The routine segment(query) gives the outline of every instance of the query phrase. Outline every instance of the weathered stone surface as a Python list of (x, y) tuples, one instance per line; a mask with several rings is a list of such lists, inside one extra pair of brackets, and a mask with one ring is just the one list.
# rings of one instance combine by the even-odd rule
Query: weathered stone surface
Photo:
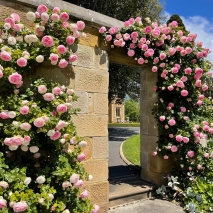
[(92, 151), (93, 147), (92, 138), (88, 137), (86, 137), (83, 139), (87, 142), (87, 146), (82, 148), (82, 152), (86, 155), (86, 160), (90, 159), (91, 157), (92, 159)]
[(93, 175), (93, 180), (91, 181), (95, 182), (106, 181), (108, 178), (108, 164), (107, 160), (90, 160), (88, 161), (84, 161), (83, 163), (87, 172), (92, 175)]
[(145, 112), (142, 112), (140, 116), (140, 133), (144, 135), (148, 135), (149, 128), (149, 124), (148, 126), (149, 122), (149, 116), (147, 116)]
[(141, 100), (140, 105), (140, 110), (141, 114), (152, 116), (152, 111), (154, 104), (157, 100), (153, 99), (149, 99), (151, 100)]
[(149, 116), (149, 120), (148, 131), (148, 135), (153, 136), (158, 136), (158, 129), (154, 116)]
[(149, 170), (148, 163), (148, 153), (145, 151), (143, 151), (143, 147), (141, 147), (142, 152), (141, 150), (140, 155), (141, 168), (145, 170)]
[(143, 135), (141, 133), (140, 138), (140, 144), (141, 148), (143, 151), (144, 152), (152, 152), (156, 150), (158, 137), (155, 136)]
[(76, 67), (74, 68), (75, 74), (75, 90), (91, 92), (105, 93), (109, 93), (108, 92), (109, 75), (108, 72), (101, 72), (97, 70), (82, 68), (84, 67)]
[(108, 123), (108, 119), (107, 115), (99, 115), (101, 116), (95, 115), (89, 115), (77, 114), (79, 115), (74, 115), (72, 116), (72, 120), (76, 126), (77, 134), (82, 137), (91, 136), (107, 136), (108, 134), (108, 129), (107, 127)]
[(90, 114), (94, 114), (94, 93), (89, 93), (89, 95), (88, 100), (89, 98), (88, 103), (88, 113)]
[(108, 113), (108, 94), (99, 93), (95, 93), (94, 96), (94, 113), (97, 114), (103, 114), (107, 115)]
[(75, 108), (80, 108), (81, 111), (77, 113), (83, 114), (81, 113), (86, 114), (88, 113), (88, 98), (89, 100), (88, 95), (88, 93), (86, 92), (81, 92), (77, 91), (74, 93), (78, 96), (78, 100), (73, 102), (72, 103), (72, 107)]
[(93, 137), (93, 158), (105, 159), (108, 158), (108, 137)]
[(150, 99), (155, 99), (157, 98), (157, 94), (156, 91), (153, 90), (153, 86), (157, 85), (156, 84), (156, 82), (155, 81), (151, 82), (145, 81), (147, 82), (143, 81), (145, 82), (141, 82), (141, 99), (145, 100)]
[(108, 55), (106, 51), (101, 50), (101, 48), (99, 47), (95, 47), (94, 50), (94, 63), (93, 67), (96, 69), (100, 70), (104, 70), (108, 71), (109, 64)]
[(93, 64), (93, 48), (88, 46), (83, 46), (85, 45), (77, 44), (79, 45), (74, 45), (72, 46), (72, 50), (78, 57), (76, 61), (72, 63), (72, 65), (82, 67), (88, 68), (92, 68)]
[(153, 87), (157, 81), (157, 73), (154, 73), (150, 70), (152, 69), (152, 65), (149, 64), (148, 66), (144, 67), (142, 67), (141, 78), (141, 82), (143, 85), (143, 82), (147, 82), (154, 83)]

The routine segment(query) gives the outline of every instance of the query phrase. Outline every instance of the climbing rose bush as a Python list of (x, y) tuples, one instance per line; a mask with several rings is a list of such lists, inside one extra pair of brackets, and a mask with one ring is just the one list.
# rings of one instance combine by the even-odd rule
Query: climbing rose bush
[[(173, 21), (169, 24), (160, 25), (156, 22), (151, 23), (150, 19), (146, 18), (143, 24), (141, 17), (127, 19), (122, 28), (114, 27), (107, 29), (104, 27), (99, 28), (99, 33), (103, 36), (106, 42), (113, 48), (126, 48), (126, 54), (134, 60), (138, 65), (149, 64), (151, 68), (150, 72), (156, 73), (158, 80), (152, 89), (158, 94), (158, 99), (153, 108), (153, 114), (158, 125), (158, 129), (159, 137), (156, 150), (153, 150), (153, 156), (160, 155), (167, 161), (175, 159), (177, 164), (175, 171), (168, 174), (169, 179), (168, 181), (169, 185), (158, 190), (158, 194), (162, 194), (165, 196), (166, 189), (170, 189), (172, 199), (179, 201), (184, 203), (186, 209), (191, 212), (208, 212), (213, 210), (212, 201), (211, 202), (201, 193), (201, 189), (192, 186), (199, 183), (199, 178), (207, 180), (209, 188), (213, 187), (212, 176), (206, 175), (212, 170), (213, 154), (212, 146), (207, 148), (202, 145), (203, 140), (212, 140), (213, 133), (212, 102), (211, 97), (206, 96), (211, 78), (212, 74), (212, 63), (206, 59), (211, 50), (204, 47), (202, 42), (196, 40), (198, 34), (182, 31), (177, 22)], [(186, 191), (189, 186), (193, 188), (196, 194), (192, 199), (188, 197)], [(196, 182), (192, 182), (191, 173), (193, 170), (193, 177), (198, 178)], [(171, 181), (171, 174), (176, 178), (174, 184)], [(200, 197), (199, 202), (195, 202), (195, 196)]]
[(14, 13), (5, 19), (0, 25), (0, 143), (0, 212), (35, 212), (81, 213), (91, 212), (95, 213), (99, 211), (99, 206), (95, 204), (93, 205), (88, 198), (89, 192), (83, 188), (85, 181), (91, 180), (93, 176), (86, 172), (81, 162), (86, 158), (84, 151), (87, 142), (77, 135), (75, 126), (71, 120), (71, 116), (79, 110), (72, 107), (72, 102), (78, 100), (73, 89), (41, 77), (33, 78), (37, 68), (44, 62), (57, 66), (62, 69), (66, 67), (77, 59), (77, 55), (72, 52), (71, 47), (78, 42), (78, 39), (86, 36), (83, 30), (85, 26), (84, 21), (77, 21), (77, 23), (70, 23), (68, 13), (55, 6), (52, 11), (45, 5), (39, 5), (36, 12), (28, 12), (26, 15), (27, 20), (33, 24), (32, 29), (21, 23), (19, 15)]

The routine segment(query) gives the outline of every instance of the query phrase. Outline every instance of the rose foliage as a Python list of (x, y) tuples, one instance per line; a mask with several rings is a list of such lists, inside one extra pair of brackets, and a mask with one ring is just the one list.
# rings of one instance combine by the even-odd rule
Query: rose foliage
[[(203, 43), (196, 41), (197, 34), (189, 33), (180, 29), (176, 20), (168, 24), (160, 25), (157, 23), (151, 23), (149, 18), (145, 18), (144, 24), (140, 17), (127, 19), (122, 28), (114, 27), (107, 29), (103, 26), (98, 30), (103, 36), (106, 42), (110, 42), (111, 47), (125, 48), (129, 57), (131, 57), (140, 65), (149, 63), (151, 67), (150, 72), (155, 72), (158, 77), (158, 82), (152, 87), (158, 95), (158, 100), (153, 107), (153, 113), (158, 125), (159, 138), (157, 142), (158, 146), (156, 151), (153, 150), (153, 156), (160, 155), (167, 161), (175, 158), (178, 165), (171, 174), (168, 174), (168, 186), (163, 186), (156, 192), (173, 199), (183, 204), (185, 209), (191, 212), (208, 212), (213, 210), (213, 202), (212, 198), (213, 192), (213, 180), (212, 176), (213, 162), (213, 151), (211, 143), (213, 132), (212, 101), (210, 97), (205, 97), (205, 93), (208, 89), (208, 81), (211, 76), (212, 63), (206, 58), (211, 51), (207, 48), (203, 47)], [(207, 146), (202, 145), (204, 141), (209, 141)]]
[(62, 11), (57, 6), (51, 10), (45, 5), (39, 5), (36, 12), (29, 12), (25, 15), (28, 21), (34, 24), (34, 28), (30, 28), (20, 22), (19, 14), (13, 13), (0, 24), (0, 143), (0, 212), (4, 213), (15, 212), (29, 212), (34, 213), (59, 212), (68, 213), (70, 212), (81, 213), (91, 212), (96, 213), (100, 207), (92, 204), (88, 198), (88, 191), (81, 189), (84, 184), (84, 181), (91, 180), (92, 176), (87, 173), (81, 163), (86, 157), (83, 151), (88, 142), (77, 136), (75, 127), (71, 120), (71, 116), (79, 110), (72, 107), (72, 101), (77, 100), (77, 97), (72, 89), (58, 83), (42, 78), (34, 79), (33, 75), (35, 70), (45, 61), (50, 64), (64, 68), (76, 60), (77, 56), (71, 52), (72, 45), (77, 43), (80, 37), (85, 37), (83, 30), (85, 26), (84, 21), (77, 21), (77, 23), (68, 23), (69, 17), (67, 11)]

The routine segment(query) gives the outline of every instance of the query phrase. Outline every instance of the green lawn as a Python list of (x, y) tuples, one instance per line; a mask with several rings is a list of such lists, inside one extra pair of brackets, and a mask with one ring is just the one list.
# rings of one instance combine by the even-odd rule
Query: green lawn
[(129, 161), (135, 165), (140, 166), (140, 134), (136, 135), (135, 135), (127, 139), (123, 144), (122, 150), (124, 155)]
[(140, 123), (110, 123), (109, 122), (108, 127), (140, 127)]

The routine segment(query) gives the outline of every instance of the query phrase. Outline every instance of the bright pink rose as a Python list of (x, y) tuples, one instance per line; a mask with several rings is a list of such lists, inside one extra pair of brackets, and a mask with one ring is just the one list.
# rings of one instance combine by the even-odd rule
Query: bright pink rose
[(145, 63), (143, 62), (145, 62), (143, 58), (140, 58), (137, 60), (138, 64), (142, 64), (141, 65)]
[(10, 61), (12, 59), (10, 54), (8, 52), (4, 51), (3, 50), (0, 54), (1, 59), (4, 61)]
[(24, 106), (20, 108), (20, 113), (23, 115), (25, 115), (29, 113), (29, 107), (28, 106)]
[(99, 30), (99, 33), (103, 34), (106, 30), (106, 28), (105, 27), (101, 27)]
[(57, 48), (57, 49), (60, 55), (61, 54), (67, 53), (65, 52), (67, 51), (65, 46), (63, 45), (59, 45)]
[(164, 121), (165, 120), (165, 116), (160, 116), (159, 119), (160, 121)]
[(108, 41), (108, 42), (112, 40), (112, 36), (111, 35), (107, 35), (106, 37), (106, 41)]
[(177, 152), (178, 149), (177, 146), (173, 145), (172, 147), (171, 145), (171, 151), (173, 152)]
[(48, 47), (50, 47), (54, 45), (54, 41), (52, 37), (47, 35), (43, 37), (41, 43), (42, 41), (43, 46)]
[(77, 23), (77, 29), (81, 31), (85, 28), (85, 23), (82, 21), (77, 21), (76, 25)]
[(47, 12), (48, 10), (48, 8), (44, 5), (42, 4), (37, 7), (37, 11), (41, 14), (44, 12)]
[(181, 142), (183, 139), (184, 138), (180, 135), (177, 135), (176, 137), (176, 141)]
[(166, 88), (170, 91), (171, 91), (175, 88), (171, 85)]
[(67, 67), (68, 63), (65, 59), (61, 59), (59, 62), (58, 66), (61, 68), (63, 68)]
[(0, 209), (8, 207), (7, 206), (7, 202), (4, 198), (0, 198)]
[(187, 154), (190, 158), (194, 157), (194, 151), (191, 151), (191, 150), (187, 152)]
[(174, 126), (176, 123), (177, 122), (173, 119), (170, 119), (168, 122), (168, 123), (170, 126)]
[(13, 28), (15, 24), (15, 22), (13, 18), (9, 18), (9, 17), (4, 20), (5, 23), (9, 23), (11, 26)]
[(146, 34), (150, 34), (152, 31), (152, 27), (151, 26), (147, 26), (146, 28), (145, 26), (145, 32)]
[(43, 96), (44, 100), (49, 101), (53, 101), (55, 98), (54, 94), (50, 93), (45, 93)]
[(47, 92), (47, 89), (45, 85), (39, 85), (38, 88), (38, 92), (41, 94), (43, 94)]
[(68, 21), (69, 17), (69, 16), (66, 12), (62, 12), (60, 15), (60, 20), (61, 18), (62, 22)]
[(45, 124), (45, 122), (43, 118), (39, 117), (40, 118), (36, 118), (33, 123), (34, 125), (35, 126), (39, 128), (44, 126)]
[(128, 50), (127, 54), (129, 54), (127, 55), (131, 57), (135, 55), (135, 51), (130, 49), (131, 50)]
[(189, 138), (187, 137), (183, 137), (183, 141), (184, 143), (188, 143), (189, 142)]
[(83, 153), (82, 153), (77, 156), (78, 161), (82, 161), (86, 159), (86, 155)]
[(152, 72), (157, 72), (158, 69), (157, 66), (153, 66), (152, 68)]
[(52, 140), (56, 140), (60, 138), (61, 134), (61, 132), (57, 131), (56, 131), (54, 135), (49, 138)]
[(59, 56), (57, 54), (51, 53), (49, 59), (51, 60), (51, 64), (56, 65), (58, 61)]
[(63, 113), (67, 112), (67, 106), (64, 104), (59, 104), (56, 109), (57, 109), (57, 112)]
[(22, 57), (18, 59), (17, 62), (18, 66), (23, 67), (25, 67), (27, 64), (27, 60), (24, 58)]
[(70, 63), (71, 61), (71, 63), (77, 60), (77, 55), (73, 54), (71, 56), (70, 54), (69, 61)]
[(71, 36), (67, 36), (66, 41), (66, 42), (68, 45), (72, 45), (75, 41), (75, 37)]
[(85, 198), (88, 196), (88, 192), (89, 191), (85, 190), (80, 194), (80, 197), (84, 199)]
[(97, 213), (99, 211), (100, 207), (97, 205), (95, 204), (93, 205), (94, 209), (93, 208), (92, 213)]
[(160, 57), (159, 55), (160, 60), (164, 60), (166, 58), (166, 54), (164, 53), (160, 53)]
[(181, 111), (182, 112), (186, 112), (186, 108), (184, 107), (180, 107)]
[(11, 118), (9, 116), (9, 115), (8, 111), (4, 111), (0, 113), (0, 118), (5, 119)]
[(186, 90), (182, 90), (181, 92), (181, 96), (185, 97), (188, 96), (188, 91)]
[(52, 89), (52, 93), (55, 95), (60, 95), (61, 91), (60, 87), (55, 87)]

